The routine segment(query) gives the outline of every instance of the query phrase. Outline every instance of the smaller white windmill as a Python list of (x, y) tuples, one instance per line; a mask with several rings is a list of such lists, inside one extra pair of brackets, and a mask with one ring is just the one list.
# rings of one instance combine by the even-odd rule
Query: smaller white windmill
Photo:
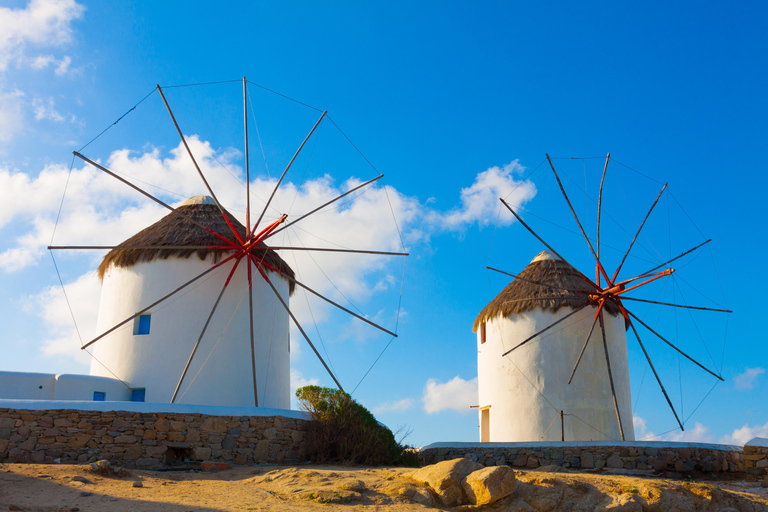
[[(692, 358), (630, 311), (623, 301), (636, 301), (670, 307), (732, 313), (728, 310), (662, 302), (625, 295), (649, 283), (675, 273), (669, 264), (695, 251), (710, 241), (706, 241), (659, 265), (632, 278), (619, 280), (619, 274), (643, 227), (667, 186), (663, 187), (638, 229), (614, 274), (609, 276), (600, 260), (600, 216), (602, 208), (603, 185), (611, 154), (606, 159), (599, 193), (596, 242), (593, 246), (572, 206), (549, 155), (547, 157), (561, 191), (596, 262), (595, 280), (591, 280), (571, 265), (547, 243), (501, 198), (504, 205), (526, 229), (549, 250), (540, 253), (518, 276), (488, 266), (487, 268), (516, 278), (479, 313), (473, 328), (477, 333), (478, 361), (478, 383), (481, 441), (547, 441), (634, 440), (628, 364), (626, 331), (631, 328), (681, 430), (685, 428), (677, 414), (636, 328), (639, 323), (683, 357), (721, 381), (722, 377)], [(559, 428), (553, 428), (559, 418)]]

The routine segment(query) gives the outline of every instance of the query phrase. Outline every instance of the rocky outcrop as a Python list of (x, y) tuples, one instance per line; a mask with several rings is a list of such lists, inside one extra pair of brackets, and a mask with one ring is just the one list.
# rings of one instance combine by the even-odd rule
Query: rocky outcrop
[(498, 466), (480, 469), (469, 474), (462, 483), (463, 488), (469, 501), (473, 505), (480, 506), (492, 503), (512, 494), (515, 491), (517, 483), (514, 470), (506, 466)]
[(432, 465), (424, 467), (413, 473), (412, 478), (417, 481), (425, 483), (435, 491), (444, 506), (454, 506), (467, 503), (467, 499), (462, 487), (463, 480), (471, 473), (483, 467), (482, 465), (467, 459), (453, 459), (455, 460), (445, 461)]
[(465, 504), (478, 505), (490, 504), (511, 494), (515, 491), (516, 481), (514, 471), (505, 466), (490, 468), (486, 468), (475, 462), (463, 458), (442, 462), (421, 468), (412, 474), (411, 478), (430, 487), (435, 493), (443, 506), (451, 507)]

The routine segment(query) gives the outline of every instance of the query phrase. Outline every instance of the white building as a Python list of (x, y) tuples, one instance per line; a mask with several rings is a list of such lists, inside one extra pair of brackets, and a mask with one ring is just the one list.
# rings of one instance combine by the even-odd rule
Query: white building
[[(506, 355), (502, 355), (523, 341), (587, 303), (587, 297), (561, 289), (590, 290), (589, 286), (574, 268), (548, 251), (543, 251), (492, 301), (478, 315), (473, 330), (477, 332), (480, 441), (485, 442), (571, 441), (621, 440), (608, 373), (601, 329), (597, 323), (570, 385), (568, 382), (597, 312), (597, 307), (589, 306)], [(623, 317), (615, 305), (606, 303), (604, 310), (606, 340), (618, 407), (626, 441), (634, 440), (627, 353), (626, 328)], [(552, 288), (535, 283), (542, 283), (560, 288)]]
[[(0, 372), (0, 398), (170, 402), (186, 364), (236, 261), (232, 260), (94, 343), (90, 376), (71, 376)], [(251, 358), (250, 320), (246, 258), (242, 258), (222, 295), (178, 392), (175, 403), (227, 406), (254, 406), (253, 364), (255, 368), (259, 407), (290, 409), (289, 316), (259, 272), (253, 267), (253, 304), (255, 359)], [(155, 249), (117, 248), (108, 253), (99, 267), (102, 286), (96, 334), (102, 334), (202, 273), (233, 252), (219, 249)], [(172, 213), (120, 244), (125, 247), (148, 246), (221, 246), (223, 241), (181, 216)], [(231, 239), (233, 235), (212, 199), (198, 195), (179, 206), (178, 210), (204, 226)], [(271, 280), (287, 305), (293, 285), (284, 277), (266, 269)], [(294, 273), (274, 251), (266, 250), (257, 256), (292, 278)], [(230, 220), (244, 238), (246, 228), (227, 213)]]

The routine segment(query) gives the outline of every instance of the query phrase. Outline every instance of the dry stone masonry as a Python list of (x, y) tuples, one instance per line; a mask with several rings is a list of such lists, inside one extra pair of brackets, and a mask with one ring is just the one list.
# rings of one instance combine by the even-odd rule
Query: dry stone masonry
[(744, 446), (744, 463), (747, 473), (764, 478), (768, 483), (768, 438), (754, 438)]
[(501, 443), (482, 446), (482, 443), (468, 443), (451, 446), (432, 445), (422, 448), (419, 453), (421, 464), (426, 465), (462, 457), (486, 466), (497, 466), (506, 465), (517, 468), (530, 469), (553, 465), (566, 468), (595, 469), (652, 470), (658, 472), (688, 473), (693, 472), (745, 472), (758, 473), (748, 468), (768, 467), (768, 447), (759, 448), (761, 455), (748, 455), (747, 447), (742, 451), (739, 447), (686, 443), (650, 443), (636, 442), (623, 445), (611, 445), (605, 442), (592, 447), (587, 443), (549, 443), (539, 446), (534, 443)]
[(309, 421), (278, 416), (213, 416), (202, 414), (161, 413), (118, 411), (54, 410), (21, 410), (0, 408), (0, 462), (81, 463), (103, 459), (128, 467), (146, 467), (168, 464), (181, 460), (227, 462), (240, 465), (265, 462), (288, 463), (306, 460), (304, 437)]

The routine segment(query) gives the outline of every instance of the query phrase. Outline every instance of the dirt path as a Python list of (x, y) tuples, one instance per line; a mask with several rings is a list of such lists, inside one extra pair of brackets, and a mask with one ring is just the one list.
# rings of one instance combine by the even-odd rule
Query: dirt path
[[(240, 467), (218, 472), (162, 472), (134, 470), (122, 478), (100, 476), (89, 471), (86, 466), (62, 465), (0, 464), (0, 510), (141, 512), (146, 511), (237, 511), (354, 510), (398, 512), (436, 508), (433, 493), (423, 485), (407, 477), (414, 471), (408, 468), (368, 468), (307, 465), (294, 467), (262, 466)], [(552, 510), (659, 510), (768, 511), (768, 489), (760, 488), (758, 483), (732, 482), (704, 482), (692, 483), (668, 480), (575, 473), (546, 473), (527, 471), (518, 474), (518, 486), (514, 495), (485, 508), (489, 510), (547, 511)], [(142, 487), (134, 487), (134, 482), (140, 482)]]

